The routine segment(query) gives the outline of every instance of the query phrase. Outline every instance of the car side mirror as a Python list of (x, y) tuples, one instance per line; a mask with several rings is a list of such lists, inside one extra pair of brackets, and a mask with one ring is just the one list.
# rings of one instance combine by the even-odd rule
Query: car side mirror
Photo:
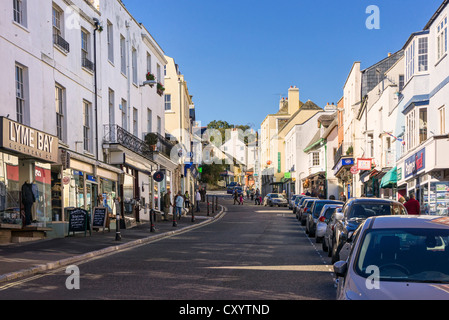
[(336, 214), (336, 218), (338, 221), (342, 221), (344, 217), (343, 212), (341, 210), (337, 209), (336, 213), (334, 214)]
[(347, 273), (347, 262), (345, 261), (338, 261), (333, 265), (334, 273), (335, 273), (337, 277), (345, 277)]

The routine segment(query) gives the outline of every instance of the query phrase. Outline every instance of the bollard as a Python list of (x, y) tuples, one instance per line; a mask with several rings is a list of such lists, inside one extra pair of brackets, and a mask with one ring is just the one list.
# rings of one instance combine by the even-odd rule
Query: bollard
[(209, 211), (209, 197), (208, 195), (206, 200), (207, 202), (207, 216), (210, 216)]
[(155, 232), (154, 219), (155, 221), (155, 212), (152, 208), (150, 211), (150, 232)]
[(177, 227), (176, 215), (176, 211), (174, 211), (173, 214), (173, 227)]
[(216, 211), (218, 211), (218, 196), (216, 196)]
[(195, 222), (194, 211), (194, 207), (192, 204), (191, 209), (191, 222)]
[(215, 211), (214, 198), (217, 198), (213, 196), (212, 199), (212, 212), (214, 215)]
[(116, 234), (115, 239), (116, 241), (120, 241), (121, 240), (120, 225), (120, 216), (118, 213), (116, 216)]

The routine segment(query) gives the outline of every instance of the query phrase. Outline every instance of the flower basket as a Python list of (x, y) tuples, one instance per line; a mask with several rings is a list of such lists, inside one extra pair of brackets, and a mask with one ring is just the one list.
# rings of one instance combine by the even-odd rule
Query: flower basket
[(161, 97), (164, 93), (165, 89), (163, 85), (159, 83), (157, 85), (157, 92)]
[(155, 80), (155, 76), (151, 73), (149, 71), (146, 75), (147, 82), (148, 81)]

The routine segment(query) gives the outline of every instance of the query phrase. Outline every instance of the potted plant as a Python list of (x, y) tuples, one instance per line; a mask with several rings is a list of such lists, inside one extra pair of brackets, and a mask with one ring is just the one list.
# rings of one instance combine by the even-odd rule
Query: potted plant
[(165, 90), (164, 86), (160, 83), (157, 83), (157, 93), (161, 96), (162, 96)]
[(152, 151), (155, 151), (157, 142), (158, 142), (158, 136), (154, 133), (148, 133), (145, 137), (145, 141)]
[(146, 75), (146, 78), (148, 81), (155, 80), (155, 76), (151, 73), (149, 71)]

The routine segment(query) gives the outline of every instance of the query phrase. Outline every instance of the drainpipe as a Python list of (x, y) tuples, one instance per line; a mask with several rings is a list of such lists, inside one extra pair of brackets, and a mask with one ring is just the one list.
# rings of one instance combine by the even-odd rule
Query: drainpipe
[(98, 19), (97, 18), (93, 18), (95, 24), (94, 35), (94, 92), (95, 98), (94, 96), (95, 128), (95, 138), (96, 152), (95, 152), (97, 162), (99, 159), (98, 136), (98, 96), (97, 75), (97, 48), (96, 50), (97, 44), (96, 33), (99, 29), (100, 27), (100, 23)]

